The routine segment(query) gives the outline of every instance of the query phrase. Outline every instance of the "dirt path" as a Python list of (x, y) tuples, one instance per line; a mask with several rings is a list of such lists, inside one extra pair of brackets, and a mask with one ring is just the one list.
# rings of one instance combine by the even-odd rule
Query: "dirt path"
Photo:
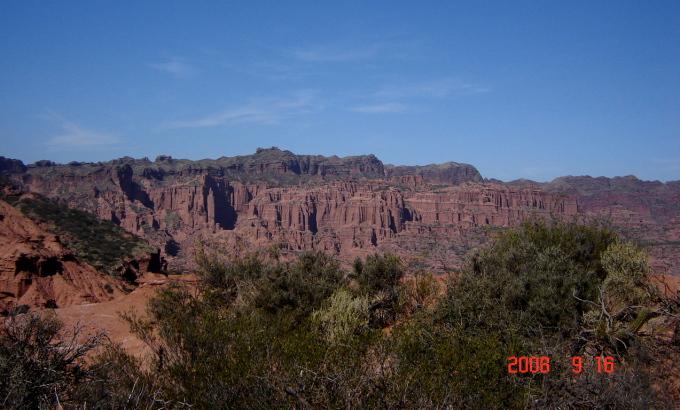
[(148, 300), (160, 289), (175, 281), (191, 284), (195, 283), (195, 275), (187, 275), (166, 277), (162, 275), (146, 275), (143, 281), (134, 291), (107, 302), (73, 305), (65, 308), (55, 309), (55, 313), (64, 323), (67, 330), (72, 329), (80, 324), (84, 335), (92, 335), (102, 331), (106, 332), (110, 340), (116, 343), (120, 343), (126, 350), (137, 357), (142, 358), (149, 352), (147, 347), (143, 342), (130, 332), (128, 325), (120, 316), (121, 313), (133, 310), (141, 314), (145, 311)]

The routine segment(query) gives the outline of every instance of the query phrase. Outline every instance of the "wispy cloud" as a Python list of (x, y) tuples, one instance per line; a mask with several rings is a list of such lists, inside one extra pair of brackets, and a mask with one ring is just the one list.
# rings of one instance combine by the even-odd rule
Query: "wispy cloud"
[(61, 129), (59, 134), (47, 140), (46, 145), (50, 147), (57, 148), (75, 149), (80, 148), (102, 148), (112, 146), (120, 142), (119, 138), (111, 134), (88, 129), (53, 112), (49, 112), (47, 117), (58, 122)]
[(487, 93), (492, 89), (488, 86), (463, 81), (457, 78), (446, 77), (423, 82), (402, 84), (385, 86), (374, 93), (374, 98), (389, 98), (393, 99), (400, 98), (424, 97), (439, 98), (443, 98), (458, 95), (467, 95)]
[(352, 111), (363, 113), (397, 113), (406, 111), (406, 107), (404, 104), (396, 102), (388, 102), (384, 103), (378, 103), (374, 104), (362, 105), (349, 108)]
[(176, 78), (185, 78), (193, 75), (197, 72), (196, 68), (185, 62), (182, 58), (177, 57), (173, 57), (159, 62), (147, 64), (152, 68), (159, 71), (167, 73)]
[(237, 63), (229, 62), (221, 64), (221, 66), (231, 71), (240, 75), (246, 75), (249, 77), (256, 77), (271, 81), (297, 81), (312, 76), (319, 76), (319, 71), (304, 67), (300, 64), (296, 62), (292, 64), (284, 62), (272, 61), (259, 61), (255, 62), (243, 62)]
[(369, 46), (353, 48), (340, 48), (327, 46), (321, 47), (298, 48), (291, 51), (292, 56), (302, 61), (319, 63), (328, 62), (349, 62), (369, 59), (375, 57), (378, 51), (379, 46)]
[(314, 103), (316, 92), (307, 90), (296, 92), (292, 97), (286, 98), (274, 98), (253, 100), (241, 105), (229, 107), (219, 112), (213, 113), (196, 119), (172, 121), (163, 125), (167, 128), (198, 128), (213, 127), (233, 123), (252, 123), (269, 124), (276, 123), (284, 119), (300, 115), (311, 112), (317, 106)]

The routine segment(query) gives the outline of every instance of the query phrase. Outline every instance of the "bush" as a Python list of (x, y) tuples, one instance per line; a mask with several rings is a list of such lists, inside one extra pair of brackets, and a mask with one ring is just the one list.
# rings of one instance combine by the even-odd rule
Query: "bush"
[(79, 384), (74, 395), (76, 402), (83, 408), (108, 409), (153, 409), (167, 407), (184, 407), (179, 403), (170, 403), (163, 399), (158, 388), (154, 386), (153, 375), (142, 371), (142, 363), (124, 351), (122, 347), (108, 343), (89, 365), (88, 370), (89, 376), (87, 382)]
[(103, 335), (96, 335), (80, 340), (80, 329), (75, 329), (70, 335), (62, 331), (62, 323), (52, 316), (40, 316), (36, 313), (9, 316), (0, 327), (0, 399), (3, 408), (41, 408), (45, 409), (76, 404), (76, 392), (79, 384), (89, 382), (90, 372), (82, 366), (82, 358), (102, 341)]
[(382, 291), (393, 292), (404, 274), (401, 262), (397, 256), (390, 254), (379, 255), (375, 254), (367, 257), (363, 263), (359, 258), (354, 262), (354, 276), (363, 290), (369, 294), (373, 294)]
[[(633, 307), (616, 295), (621, 310), (613, 310), (607, 290), (622, 282), (637, 292), (644, 284), (645, 258), (604, 228), (558, 223), (550, 224), (530, 223), (502, 234), (489, 248), (472, 254), (462, 275), (451, 280), (445, 292), (432, 275), (419, 275), (403, 280), (404, 270), (396, 255), (374, 255), (355, 262), (351, 285), (335, 260), (319, 253), (304, 253), (294, 262), (284, 263), (254, 256), (223, 263), (213, 258), (202, 258), (200, 293), (194, 296), (184, 288), (171, 288), (159, 294), (148, 307), (149, 319), (132, 321), (138, 334), (151, 343), (156, 354), (152, 372), (142, 379), (159, 381), (149, 388), (167, 403), (189, 403), (201, 409), (218, 403), (230, 407), (257, 408), (309, 407), (456, 408), (520, 408), (541, 406), (562, 407), (587, 405), (618, 406), (657, 403), (640, 364), (624, 355), (638, 355), (639, 349), (626, 350), (616, 347), (619, 340), (631, 346), (650, 306)], [(554, 374), (519, 377), (506, 373), (508, 355), (546, 355), (560, 359), (586, 350), (598, 352), (614, 351), (625, 364), (625, 374), (617, 375), (617, 383), (586, 377), (564, 387), (565, 368), (556, 365)], [(602, 303), (615, 314), (606, 333), (596, 331), (608, 317), (601, 311)]]
[(603, 284), (604, 290), (610, 298), (611, 303), (618, 305), (637, 305), (649, 300), (650, 296), (649, 291), (650, 291), (647, 279), (647, 255), (641, 250), (631, 243), (624, 243), (618, 242), (610, 245), (602, 255), (602, 263), (607, 275)]
[(313, 315), (313, 320), (319, 323), (323, 331), (325, 339), (331, 344), (341, 343), (353, 335), (359, 333), (367, 328), (369, 321), (369, 299), (365, 296), (353, 297), (350, 292), (344, 289), (339, 289), (330, 298), (326, 307), (322, 309), (315, 311)]
[(582, 313), (589, 308), (589, 304), (578, 299), (595, 300), (600, 286), (606, 275), (600, 257), (610, 244), (615, 243), (616, 236), (608, 230), (595, 227), (561, 223), (548, 225), (535, 222), (524, 224), (520, 229), (505, 232), (488, 248), (472, 255), (456, 286), (451, 286), (441, 312), (449, 322), (475, 328), (513, 328), (528, 336), (535, 333), (571, 335), (578, 331)]
[(291, 264), (275, 264), (264, 270), (265, 275), (255, 282), (258, 292), (254, 302), (255, 306), (264, 308), (271, 313), (284, 309), (296, 311), (299, 316), (308, 316), (314, 310), (320, 307), (323, 301), (331, 295), (339, 286), (342, 282), (344, 275), (335, 259), (321, 252), (307, 252), (300, 255), (297, 261)]

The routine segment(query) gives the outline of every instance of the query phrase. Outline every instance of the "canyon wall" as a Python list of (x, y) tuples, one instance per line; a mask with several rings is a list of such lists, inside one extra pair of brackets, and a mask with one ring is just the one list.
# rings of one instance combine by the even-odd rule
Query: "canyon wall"
[(648, 183), (634, 179), (600, 179), (585, 177), (567, 177), (545, 184), (524, 181), (511, 183), (484, 180), (475, 168), (466, 164), (450, 163), (420, 167), (399, 167), (384, 165), (373, 155), (349, 157), (302, 156), (273, 148), (258, 150), (254, 155), (198, 161), (178, 160), (162, 155), (155, 160), (123, 158), (105, 163), (58, 165), (45, 161), (13, 174), (27, 190), (58, 199), (73, 207), (86, 210), (144, 237), (164, 250), (172, 266), (179, 270), (190, 266), (196, 241), (223, 248), (227, 252), (273, 246), (285, 252), (317, 249), (335, 253), (348, 263), (356, 256), (382, 250), (390, 250), (408, 257), (442, 248), (452, 267), (459, 267), (465, 252), (487, 240), (489, 230), (515, 226), (530, 218), (606, 218), (622, 229), (652, 243), (652, 253), (660, 268), (674, 274), (680, 265), (674, 243), (680, 236), (680, 190), (674, 184)]

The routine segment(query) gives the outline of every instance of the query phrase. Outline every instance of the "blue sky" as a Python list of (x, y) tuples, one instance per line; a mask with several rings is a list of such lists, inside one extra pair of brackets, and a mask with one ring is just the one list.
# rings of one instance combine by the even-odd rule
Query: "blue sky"
[(32, 162), (38, 159), (96, 161), (128, 155), (153, 158), (159, 154), (195, 159), (252, 153), (257, 148), (275, 145), (298, 153), (350, 155), (372, 153), (387, 163), (420, 164), (453, 160), (475, 164), (485, 177), (549, 180), (560, 175), (636, 175), (645, 179), (680, 180), (680, 1), (458, 2), (349, 2), (226, 2), (46, 1), (8, 0), (0, 3), (0, 154)]

